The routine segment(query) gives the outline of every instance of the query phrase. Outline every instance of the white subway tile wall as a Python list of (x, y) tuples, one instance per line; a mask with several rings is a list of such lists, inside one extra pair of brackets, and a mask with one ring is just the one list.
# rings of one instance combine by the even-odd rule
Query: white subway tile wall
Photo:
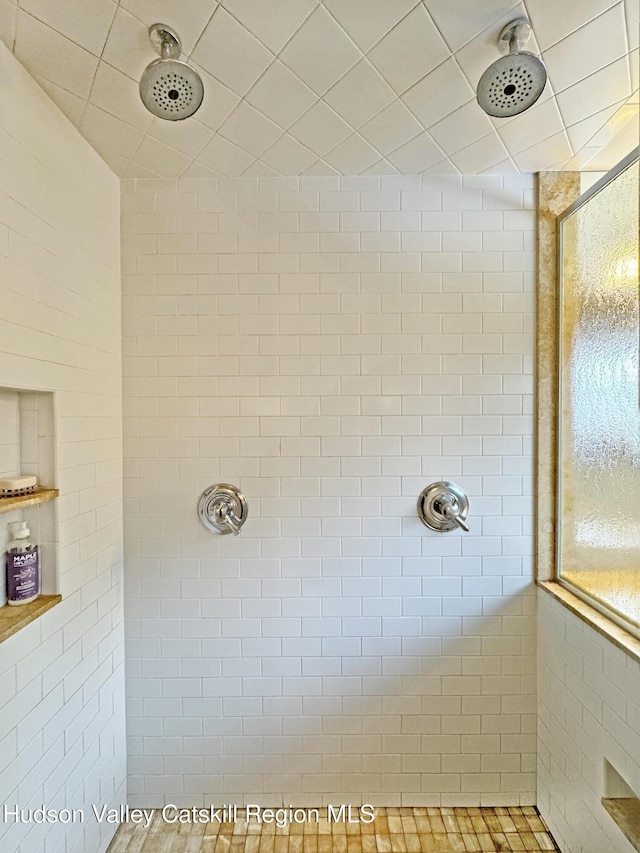
[[(128, 668), (129, 800), (130, 804), (251, 802), (315, 804), (344, 800), (390, 805), (494, 805), (535, 803), (535, 602), (532, 566), (532, 383), (534, 283), (534, 204), (532, 175), (473, 177), (399, 177), (140, 180), (123, 182), (126, 613)], [(470, 494), (470, 533), (434, 534), (416, 518), (416, 497), (429, 482), (443, 478), (457, 482)], [(249, 518), (239, 537), (210, 535), (199, 523), (195, 504), (202, 489), (219, 481), (239, 485), (249, 501)]]
[[(116, 827), (91, 820), (91, 804), (115, 805), (125, 801), (125, 774), (122, 558), (121, 340), (119, 246), (119, 182), (9, 52), (0, 44), (0, 74), (3, 78), (0, 187), (0, 386), (55, 391), (57, 442), (59, 553), (63, 602), (0, 645), (0, 803), (9, 806), (85, 809), (85, 823), (22, 823), (0, 819), (0, 849), (5, 853), (98, 853), (105, 850)], [(1, 516), (0, 539), (4, 540), (4, 522), (18, 515)]]
[(18, 392), (10, 389), (0, 389), (0, 477), (13, 477), (20, 469), (20, 434), (19, 397)]
[(573, 614), (562, 604), (541, 590), (538, 595), (538, 683), (539, 697), (538, 742), (538, 799), (540, 811), (549, 823), (554, 837), (564, 853), (626, 853), (632, 847), (601, 803), (602, 796), (625, 796), (606, 787), (605, 761), (610, 764), (637, 796), (640, 792), (640, 741), (638, 737), (640, 714), (640, 664)]

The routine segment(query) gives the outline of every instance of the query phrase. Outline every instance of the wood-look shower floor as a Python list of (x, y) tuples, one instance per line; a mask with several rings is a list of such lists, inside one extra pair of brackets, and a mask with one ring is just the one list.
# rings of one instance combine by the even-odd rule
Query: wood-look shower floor
[(282, 829), (270, 824), (246, 823), (242, 809), (238, 809), (238, 819), (235, 823), (173, 824), (162, 822), (160, 809), (156, 811), (153, 821), (148, 829), (128, 823), (122, 823), (107, 853), (513, 853), (535, 853), (558, 850), (547, 828), (534, 807), (460, 808), (417, 808), (377, 808), (374, 822), (368, 823), (327, 822), (326, 809), (321, 809), (319, 822), (292, 823)]

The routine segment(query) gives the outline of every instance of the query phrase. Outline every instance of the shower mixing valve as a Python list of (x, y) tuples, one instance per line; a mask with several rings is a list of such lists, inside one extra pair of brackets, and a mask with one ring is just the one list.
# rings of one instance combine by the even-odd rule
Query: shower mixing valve
[(469, 504), (467, 496), (460, 487), (453, 483), (446, 481), (440, 481), (431, 484), (423, 490), (418, 499), (417, 507), (419, 517), (423, 524), (434, 530), (445, 532), (459, 528), (468, 533), (469, 528), (466, 522)]
[(248, 506), (245, 496), (237, 487), (223, 483), (211, 486), (204, 491), (200, 497), (198, 504), (198, 514), (201, 522), (206, 529), (213, 533), (225, 535), (231, 533), (237, 536), (248, 515)]

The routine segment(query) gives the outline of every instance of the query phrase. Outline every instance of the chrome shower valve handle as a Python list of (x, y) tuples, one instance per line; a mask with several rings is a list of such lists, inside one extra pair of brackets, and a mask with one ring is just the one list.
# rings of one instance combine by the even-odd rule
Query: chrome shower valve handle
[(229, 502), (225, 500), (220, 502), (216, 507), (214, 511), (217, 523), (221, 525), (227, 524), (234, 535), (238, 535), (240, 531), (241, 523), (235, 516)]
[(444, 493), (441, 498), (434, 501), (433, 507), (435, 511), (456, 524), (459, 527), (466, 532), (469, 532), (469, 527), (460, 515), (461, 509), (456, 497), (450, 493)]
[(201, 522), (206, 529), (213, 533), (223, 535), (231, 533), (238, 535), (248, 515), (248, 507), (245, 495), (235, 486), (223, 483), (211, 486), (201, 494), (198, 504), (198, 514)]
[(419, 518), (425, 526), (440, 532), (446, 532), (458, 528), (469, 533), (469, 527), (466, 522), (469, 504), (467, 496), (460, 487), (453, 483), (446, 481), (440, 481), (429, 485), (419, 496), (417, 506)]

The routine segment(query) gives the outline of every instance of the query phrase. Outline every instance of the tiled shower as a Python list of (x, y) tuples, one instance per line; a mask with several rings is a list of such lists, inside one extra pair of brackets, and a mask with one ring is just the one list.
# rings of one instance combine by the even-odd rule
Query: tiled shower
[[(106, 853), (117, 826), (92, 819), (92, 807), (204, 806), (228, 803), (317, 807), (338, 803), (413, 810), (502, 808), (540, 809), (563, 853), (627, 853), (628, 841), (600, 806), (605, 757), (627, 781), (640, 779), (639, 664), (535, 585), (535, 435), (536, 171), (602, 165), (608, 119), (637, 108), (634, 56), (634, 2), (611, 3), (600, 33), (622, 32), (605, 40), (603, 67), (580, 81), (557, 45), (577, 36), (576, 8), (558, 8), (558, 44), (548, 25), (535, 30), (561, 91), (500, 136), (488, 119), (472, 120), (468, 80), (496, 43), (461, 43), (420, 59), (461, 103), (435, 120), (435, 149), (426, 146), (424, 87), (393, 43), (375, 49), (389, 7), (367, 21), (326, 0), (317, 15), (348, 31), (355, 44), (341, 47), (345, 69), (365, 55), (390, 85), (419, 87), (401, 102), (364, 105), (375, 114), (344, 134), (336, 112), (359, 98), (358, 84), (335, 96), (331, 109), (317, 95), (305, 50), (293, 51), (254, 3), (221, 3), (215, 68), (201, 69), (211, 97), (190, 140), (127, 113), (132, 80), (130, 53), (147, 33), (132, 0), (117, 2), (100, 51), (85, 31), (68, 31), (96, 61), (88, 91), (75, 91), (73, 77), (90, 61), (75, 49), (44, 51), (47, 8), (37, 0), (0, 0), (0, 31), (15, 30), (15, 51), (30, 73), (0, 44), (0, 366), (0, 402), (24, 391), (53, 394), (57, 499), (47, 511), (56, 526), (59, 604), (0, 644), (0, 850), (4, 853)], [(426, 485), (450, 479), (469, 495), (469, 532), (434, 533), (419, 521), (415, 502)], [(237, 484), (248, 498), (249, 516), (239, 536), (213, 536), (198, 522), (197, 497), (212, 483)], [(269, 69), (262, 90), (235, 92), (229, 44), (259, 22), (267, 48), (241, 43)], [(293, 85), (282, 64), (295, 54), (296, 73), (309, 72), (310, 102), (293, 86), (282, 137), (260, 136), (254, 152), (246, 137), (268, 128), (252, 114), (279, 106), (269, 86)], [(83, 811), (85, 820), (20, 823), (1, 809), (42, 807)], [(197, 0), (183, 38), (190, 52), (207, 20), (204, 0)], [(294, 33), (318, 3), (305, 0), (287, 20)], [(312, 144), (328, 145), (320, 163), (297, 158)], [(437, 21), (446, 29), (454, 5), (433, 1)], [(541, 0), (500, 10), (504, 18), (546, 5)], [(609, 103), (603, 92), (624, 77), (624, 97)], [(401, 1), (423, 23), (424, 4)], [(64, 16), (52, 27), (58, 40), (70, 25)], [(57, 62), (61, 77), (56, 84), (44, 75)], [(421, 57), (417, 35), (406, 55)], [(586, 108), (587, 80), (596, 106)]]
[[(123, 330), (127, 624), (130, 802), (142, 805), (157, 795), (198, 805), (219, 797), (317, 804), (340, 795), (355, 802), (371, 798), (380, 805), (535, 803), (535, 687), (532, 504), (534, 225), (532, 175), (473, 177), (327, 177), (125, 182), (123, 189)], [(428, 483), (442, 479), (458, 481), (470, 496), (469, 533), (432, 533), (417, 519), (416, 498)], [(219, 481), (240, 484), (251, 513), (239, 536), (213, 537), (199, 522), (194, 506), (202, 489)]]

